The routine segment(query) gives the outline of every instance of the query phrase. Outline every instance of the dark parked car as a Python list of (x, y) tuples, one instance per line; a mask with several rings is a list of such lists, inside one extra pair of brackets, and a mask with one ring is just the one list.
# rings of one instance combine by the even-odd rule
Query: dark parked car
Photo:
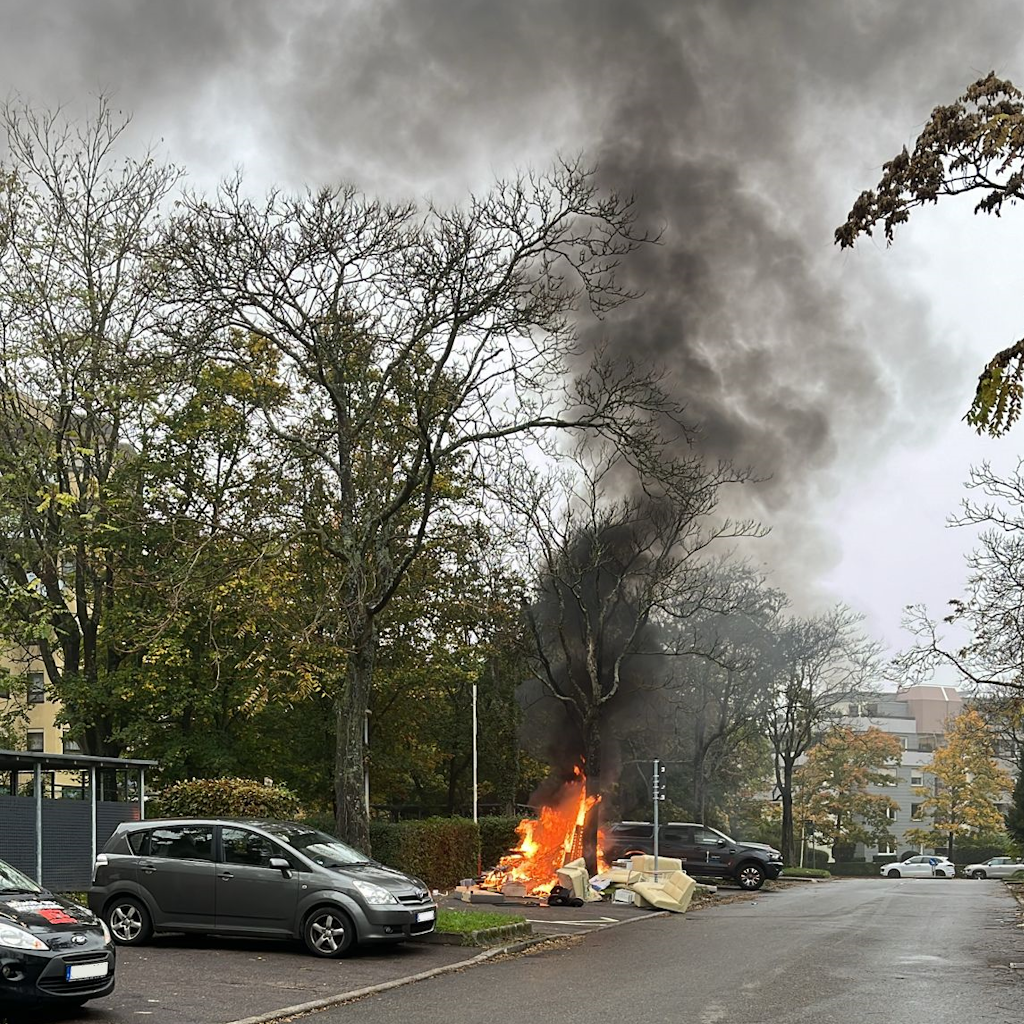
[(303, 941), (310, 954), (323, 957), (340, 957), (357, 943), (398, 942), (431, 933), (436, 924), (436, 906), (424, 882), (376, 862), (336, 838), (301, 823), (255, 819), (163, 819), (120, 824), (98, 856), (88, 897), (90, 907), (106, 921), (116, 943), (140, 946), (159, 930), (232, 935), (292, 938)]
[(49, 1001), (78, 1006), (91, 999), (109, 994), (114, 988), (115, 953), (106, 924), (84, 907), (48, 891), (5, 862), (0, 860), (0, 1004)]
[[(731, 879), (747, 890), (758, 890), (766, 879), (777, 879), (783, 867), (781, 852), (764, 844), (738, 842), (725, 834), (699, 823), (670, 822), (659, 825), (658, 852), (660, 856), (682, 859), (685, 870), (691, 875)], [(636, 854), (654, 854), (654, 826), (651, 822), (624, 821), (607, 824), (602, 832), (602, 852), (607, 862)]]

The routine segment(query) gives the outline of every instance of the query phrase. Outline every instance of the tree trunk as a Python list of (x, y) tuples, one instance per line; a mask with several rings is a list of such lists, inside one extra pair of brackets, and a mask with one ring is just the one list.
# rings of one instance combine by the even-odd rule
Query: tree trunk
[(785, 760), (782, 766), (781, 778), (777, 776), (779, 784), (782, 811), (781, 832), (781, 844), (784, 861), (787, 865), (793, 865), (797, 863), (797, 854), (794, 831), (793, 812), (793, 764)]
[[(586, 788), (588, 797), (598, 796), (603, 798), (601, 765), (602, 761), (602, 746), (599, 723), (596, 716), (592, 716), (584, 723)], [(600, 799), (591, 806), (584, 820), (582, 843), (582, 853), (586, 863), (588, 875), (592, 876), (597, 873), (598, 851), (598, 826), (600, 818)]]
[(335, 776), (336, 825), (339, 837), (365, 853), (370, 854), (368, 819), (365, 797), (366, 752), (364, 738), (376, 649), (376, 634), (373, 621), (367, 616), (357, 630), (353, 630), (348, 646), (350, 651), (343, 686), (334, 701), (336, 723)]

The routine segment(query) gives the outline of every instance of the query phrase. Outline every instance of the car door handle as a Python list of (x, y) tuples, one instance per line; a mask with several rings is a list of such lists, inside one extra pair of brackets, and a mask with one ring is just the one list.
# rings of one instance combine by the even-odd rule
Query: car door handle
[(154, 865), (151, 862), (145, 861), (139, 863), (139, 868), (143, 873), (150, 874), (154, 873), (156, 869)]
[(228, 880), (232, 879), (234, 876), (233, 872), (225, 871), (220, 874), (219, 876), (221, 879)]

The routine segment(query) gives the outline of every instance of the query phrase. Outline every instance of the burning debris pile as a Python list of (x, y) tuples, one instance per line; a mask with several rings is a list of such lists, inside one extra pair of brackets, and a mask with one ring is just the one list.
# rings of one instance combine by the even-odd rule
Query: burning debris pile
[(517, 830), (520, 836), (519, 847), (501, 859), (498, 865), (480, 878), (479, 888), (508, 896), (524, 896), (545, 897), (553, 904), (572, 902), (577, 896), (573, 890), (561, 884), (558, 872), (567, 870), (567, 866), (581, 858), (583, 826), (587, 814), (598, 801), (598, 796), (587, 796), (586, 777), (577, 767), (574, 776), (541, 811), (538, 818), (521, 820)]
[[(659, 872), (657, 858), (649, 870), (634, 863), (631, 869), (619, 862), (610, 869), (604, 866), (600, 850), (598, 856), (600, 880), (590, 878), (582, 852), (584, 825), (588, 814), (599, 801), (599, 796), (588, 796), (585, 776), (578, 767), (573, 776), (542, 809), (538, 818), (521, 820), (517, 830), (521, 839), (518, 848), (502, 858), (497, 866), (475, 881), (467, 880), (457, 888), (466, 902), (504, 902), (506, 898), (544, 900), (550, 906), (581, 906), (592, 900), (599, 901), (611, 895), (615, 902), (627, 902), (639, 907), (651, 907), (682, 913), (688, 907), (695, 888), (694, 881), (683, 870), (680, 860), (663, 859), (663, 869)], [(627, 899), (618, 899), (617, 885)]]

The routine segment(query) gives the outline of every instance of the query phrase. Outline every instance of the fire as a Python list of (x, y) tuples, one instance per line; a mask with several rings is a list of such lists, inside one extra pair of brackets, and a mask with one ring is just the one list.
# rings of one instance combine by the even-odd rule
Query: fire
[(600, 798), (587, 795), (585, 774), (576, 767), (574, 778), (566, 783), (554, 801), (541, 809), (539, 819), (523, 819), (516, 829), (521, 839), (518, 848), (500, 860), (499, 864), (482, 878), (482, 885), (500, 890), (510, 883), (520, 883), (528, 894), (545, 894), (557, 883), (556, 871), (566, 863), (582, 856), (582, 834), (586, 815)]

